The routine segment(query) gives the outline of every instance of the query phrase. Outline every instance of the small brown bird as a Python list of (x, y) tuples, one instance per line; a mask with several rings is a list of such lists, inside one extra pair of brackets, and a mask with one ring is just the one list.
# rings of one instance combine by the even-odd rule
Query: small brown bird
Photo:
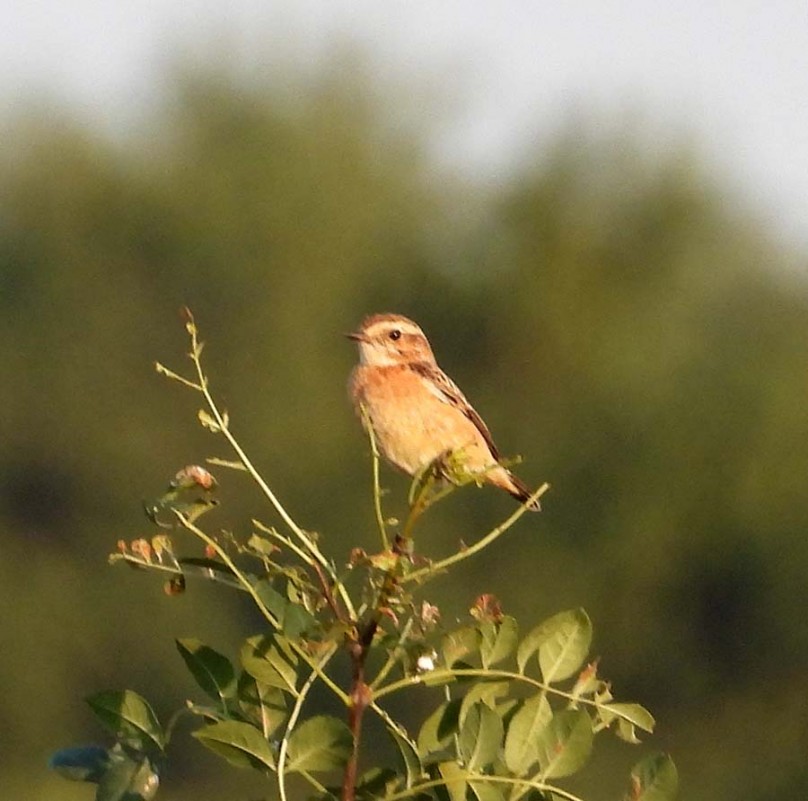
[[(354, 407), (366, 428), (367, 422), (360, 409), (365, 409), (381, 452), (393, 465), (412, 476), (440, 457), (453, 453), (458, 456), (464, 469), (480, 475), (480, 480), (501, 488), (524, 504), (532, 494), (523, 482), (499, 463), (499, 453), (487, 426), (456, 385), (437, 364), (428, 340), (419, 326), (408, 318), (395, 314), (377, 314), (365, 318), (358, 331), (346, 335), (358, 343), (360, 361), (351, 374), (349, 388)], [(529, 508), (538, 512), (539, 504), (534, 501)]]

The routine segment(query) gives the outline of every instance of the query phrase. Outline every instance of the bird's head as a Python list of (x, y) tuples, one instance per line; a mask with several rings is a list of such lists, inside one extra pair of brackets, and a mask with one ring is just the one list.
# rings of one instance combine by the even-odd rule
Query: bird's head
[(420, 327), (413, 321), (401, 315), (393, 314), (376, 314), (365, 318), (357, 331), (347, 334), (347, 337), (357, 342), (359, 349), (360, 363), (370, 366), (379, 367), (418, 362), (435, 362), (434, 355), (427, 339)]

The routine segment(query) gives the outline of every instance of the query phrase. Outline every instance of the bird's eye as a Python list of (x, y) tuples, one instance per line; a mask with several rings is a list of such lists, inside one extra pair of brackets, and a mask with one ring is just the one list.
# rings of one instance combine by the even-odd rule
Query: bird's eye
[(397, 329), (396, 329), (389, 333), (389, 338), (395, 341), (400, 339), (401, 335), (401, 331)]

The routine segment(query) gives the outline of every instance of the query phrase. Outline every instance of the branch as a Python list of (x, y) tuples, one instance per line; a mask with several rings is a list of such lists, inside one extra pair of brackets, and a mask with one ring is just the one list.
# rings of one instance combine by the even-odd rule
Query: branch
[(444, 668), (399, 680), (375, 691), (374, 696), (375, 701), (393, 693), (417, 685), (429, 686), (440, 683), (444, 678), (452, 678), (473, 677), (487, 679), (501, 679), (526, 683), (540, 690), (566, 699), (574, 703), (586, 705), (601, 710), (605, 710), (616, 718), (623, 719), (630, 723), (635, 723), (631, 716), (617, 709), (613, 709), (611, 704), (602, 702), (559, 689), (529, 676), (511, 671), (501, 670), (490, 668), (472, 668), (462, 669)]
[(367, 433), (370, 441), (372, 456), (372, 466), (373, 488), (374, 508), (377, 524), (381, 537), (384, 551), (389, 550), (390, 545), (385, 522), (381, 505), (381, 493), (379, 473), (380, 457), (378, 446), (374, 430), (366, 407), (363, 403), (360, 408)]
[[(266, 606), (253, 585), (240, 569), (235, 564), (224, 549), (214, 540), (188, 520), (180, 512), (175, 512), (182, 525), (201, 539), (212, 548), (242, 584), (269, 623), (277, 631), (281, 630), (280, 623)], [(294, 641), (290, 641), (290, 646), (295, 652), (323, 681), (340, 699), (346, 706), (349, 702), (349, 696), (320, 668), (319, 664), (307, 651)], [(329, 660), (338, 646), (332, 645), (326, 653)], [(323, 657), (324, 663), (328, 660)]]
[(251, 522), (261, 531), (281, 543), (292, 551), (315, 572), (322, 588), (324, 598), (333, 612), (337, 620), (341, 622), (348, 622), (343, 611), (339, 607), (333, 594), (332, 587), (319, 563), (291, 540), (271, 528), (266, 526), (256, 519)]
[(280, 631), (280, 622), (267, 607), (256, 590), (253, 584), (239, 568), (219, 543), (195, 525), (186, 517), (182, 513), (175, 510), (174, 513), (184, 528), (193, 533), (215, 552), (228, 568), (233, 572), (240, 584), (251, 596), (255, 604), (270, 624), (276, 631)]
[(158, 372), (195, 390), (202, 394), (213, 416), (210, 422), (215, 424), (215, 429), (224, 436), (237, 455), (243, 467), (250, 475), (292, 532), (304, 547), (329, 575), (352, 619), (356, 617), (352, 602), (344, 586), (340, 583), (335, 570), (311, 538), (293, 519), (254, 466), (229, 429), (229, 422), (226, 415), (219, 410), (208, 388), (208, 381), (204, 373), (201, 362), (201, 355), (203, 344), (199, 342), (193, 315), (186, 309), (187, 320), (186, 329), (191, 339), (191, 351), (189, 355), (194, 365), (198, 380), (194, 382), (184, 378), (157, 362), (156, 367)]
[(324, 654), (300, 689), (289, 717), (279, 749), (277, 765), (278, 785), (280, 801), (287, 801), (285, 780), (286, 776), (285, 765), (288, 752), (288, 745), (292, 732), (301, 712), (304, 703), (317, 678), (323, 674), (323, 670), (337, 650), (337, 646), (332, 644), (328, 651)]
[(492, 530), (481, 539), (469, 547), (450, 556), (419, 569), (412, 571), (402, 578), (403, 583), (418, 580), (423, 577), (442, 570), (452, 565), (469, 558), (489, 545), (506, 531), (527, 511), (529, 506), (539, 499), (550, 489), (550, 485), (545, 482), (514, 512), (501, 524)]
[(390, 649), (388, 657), (386, 661), (373, 680), (370, 685), (371, 689), (375, 692), (376, 688), (380, 685), (398, 661), (398, 656), (397, 652), (408, 636), (414, 621), (413, 617), (409, 617), (402, 629), (398, 641), (394, 647)]
[(446, 779), (442, 778), (426, 781), (401, 791), (384, 796), (385, 801), (397, 801), (415, 796), (421, 791), (435, 787), (446, 786), (451, 781), (462, 780), (469, 783), (486, 783), (525, 787), (543, 792), (548, 792), (570, 801), (583, 801), (580, 797), (559, 787), (535, 780), (512, 777), (470, 773), (466, 773)]

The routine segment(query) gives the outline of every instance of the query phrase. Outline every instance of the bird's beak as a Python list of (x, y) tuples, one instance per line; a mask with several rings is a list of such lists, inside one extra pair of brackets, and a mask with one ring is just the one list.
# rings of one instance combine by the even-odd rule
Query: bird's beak
[(368, 338), (364, 333), (358, 332), (350, 332), (345, 334), (345, 337), (353, 341), (360, 342), (368, 342)]

